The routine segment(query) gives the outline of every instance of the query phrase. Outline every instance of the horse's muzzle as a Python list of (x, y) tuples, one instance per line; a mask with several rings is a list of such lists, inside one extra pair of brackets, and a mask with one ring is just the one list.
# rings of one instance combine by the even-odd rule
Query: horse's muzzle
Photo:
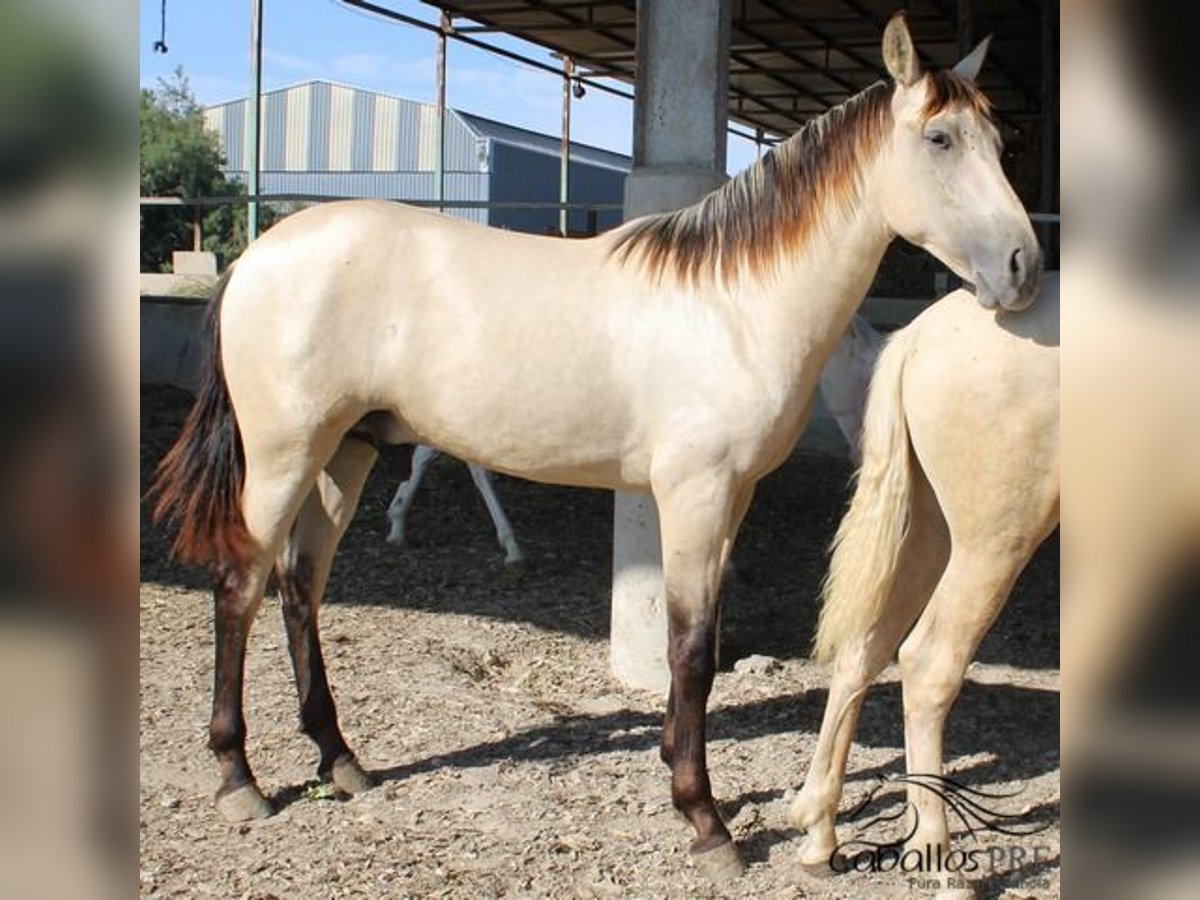
[(1037, 299), (1043, 265), (1042, 253), (1036, 243), (1016, 247), (1006, 251), (1002, 259), (995, 259), (992, 264), (977, 267), (975, 274), (976, 295), (981, 305), (989, 309), (999, 308), (1008, 311), (1019, 311), (1027, 308)]

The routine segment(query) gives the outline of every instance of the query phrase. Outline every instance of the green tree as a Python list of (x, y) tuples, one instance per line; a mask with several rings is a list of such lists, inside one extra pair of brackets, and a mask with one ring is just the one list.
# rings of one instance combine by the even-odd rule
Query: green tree
[[(177, 67), (171, 79), (160, 79), (156, 90), (142, 89), (140, 104), (140, 189), (143, 196), (171, 196), (188, 198), (244, 196), (245, 186), (224, 176), (217, 135), (204, 128), (203, 111), (195, 99), (183, 70)], [(171, 251), (193, 247), (193, 222), (198, 214), (201, 222), (204, 249), (215, 252), (222, 268), (234, 260), (246, 247), (245, 208), (239, 205), (210, 206), (201, 208), (143, 205), (141, 209), (141, 267), (143, 271), (170, 271)], [(269, 225), (269, 211), (260, 207), (260, 228)]]

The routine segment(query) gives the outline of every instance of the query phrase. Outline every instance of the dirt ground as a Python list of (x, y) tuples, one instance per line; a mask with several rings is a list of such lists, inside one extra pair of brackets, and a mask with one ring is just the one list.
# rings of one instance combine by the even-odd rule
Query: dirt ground
[[(352, 799), (334, 796), (315, 780), (316, 750), (298, 730), (295, 694), (276, 599), (265, 601), (248, 655), (246, 703), (251, 765), (278, 813), (247, 826), (224, 823), (213, 807), (217, 768), (205, 745), (212, 670), (211, 604), (206, 573), (169, 563), (166, 536), (143, 523), (141, 613), (141, 896), (246, 898), (405, 897), (767, 897), (851, 898), (932, 896), (901, 874), (857, 872), (823, 879), (802, 872), (794, 861), (800, 837), (783, 824), (787, 799), (803, 778), (825, 702), (826, 674), (806, 660), (827, 544), (846, 500), (848, 464), (828, 457), (798, 455), (761, 485), (735, 554), (736, 570), (726, 586), (722, 664), (709, 706), (709, 762), (716, 796), (750, 867), (730, 889), (709, 886), (687, 859), (690, 830), (671, 808), (667, 773), (656, 755), (662, 705), (656, 698), (622, 690), (609, 676), (607, 657), (611, 530), (610, 495), (497, 478), (498, 490), (530, 562), (522, 572), (509, 571), (463, 465), (444, 458), (433, 465), (409, 521), (410, 547), (386, 545), (386, 507), (399, 478), (395, 460), (384, 457), (371, 476), (359, 513), (339, 553), (321, 617), (325, 653), (345, 735), (380, 786)], [(947, 727), (947, 773), (973, 790), (1014, 795), (988, 803), (1040, 832), (1021, 836), (983, 831), (973, 839), (952, 816), (955, 847), (991, 850), (998, 861), (976, 882), (983, 897), (1046, 898), (1059, 896), (1058, 549), (1056, 535), (1040, 551), (980, 652)], [(866, 702), (851, 760), (842, 813), (852, 810), (879, 781), (904, 771), (900, 688), (890, 668)], [(189, 404), (183, 392), (154, 388), (143, 393), (143, 479), (168, 447)], [(893, 783), (878, 793), (867, 812), (891, 816), (903, 807), (902, 789)], [(774, 656), (782, 664), (771, 673), (735, 673), (733, 662), (752, 653)], [(868, 830), (873, 841), (893, 834), (878, 823)], [(857, 832), (840, 822), (843, 840)]]

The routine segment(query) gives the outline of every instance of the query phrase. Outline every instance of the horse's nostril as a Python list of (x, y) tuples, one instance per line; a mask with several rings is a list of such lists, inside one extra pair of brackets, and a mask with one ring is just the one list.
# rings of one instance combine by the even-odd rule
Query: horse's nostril
[(1021, 248), (1014, 250), (1010, 257), (1009, 264), (1010, 272), (1015, 282), (1020, 282), (1024, 272), (1024, 255)]

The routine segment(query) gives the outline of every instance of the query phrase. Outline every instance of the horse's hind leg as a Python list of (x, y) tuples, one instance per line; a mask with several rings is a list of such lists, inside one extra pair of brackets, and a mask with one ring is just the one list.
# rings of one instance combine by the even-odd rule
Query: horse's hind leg
[(226, 819), (237, 821), (268, 816), (272, 810), (256, 785), (245, 754), (246, 728), (243, 710), (244, 661), (248, 635), (264, 593), (270, 568), (323, 460), (314, 446), (299, 453), (247, 452), (245, 481), (242, 494), (242, 507), (247, 530), (257, 548), (251, 557), (222, 565), (216, 572), (214, 621), (215, 651), (213, 706), (210, 724), (210, 746), (220, 766), (221, 784), (217, 793), (217, 807)]
[(316, 742), (320, 755), (317, 774), (350, 794), (368, 789), (372, 782), (357, 763), (339, 728), (334, 701), (328, 684), (318, 630), (318, 611), (336, 548), (357, 507), (365, 481), (379, 454), (370, 443), (352, 438), (344, 441), (334, 456), (319, 475), (302, 508), (278, 562), (277, 571), (284, 620), (299, 698), (301, 730)]
[[(1003, 548), (984, 542), (963, 541), (955, 546), (949, 563), (925, 611), (900, 648), (908, 774), (912, 776), (933, 776), (932, 788), (943, 771), (943, 740), (946, 717), (960, 690), (967, 670), (980, 642), (1006, 602), (1014, 582), (1037, 545)], [(910, 782), (908, 790), (911, 810), (916, 822), (908, 846), (937, 855), (939, 846), (944, 854), (949, 848), (949, 833), (944, 805), (940, 792)]]
[(511, 525), (495, 492), (491, 472), (484, 467), (474, 464), (468, 464), (470, 475), (487, 508), (495, 528), (498, 541), (506, 552), (505, 565), (516, 565), (524, 561), (525, 557), (518, 543)]
[(869, 631), (837, 651), (821, 726), (804, 785), (788, 811), (789, 825), (807, 830), (799, 855), (800, 865), (822, 871), (830, 865), (838, 847), (835, 830), (836, 813), (842, 793), (848, 756), (865, 693), (879, 673), (893, 657), (903, 637), (929, 599), (946, 564), (950, 544), (945, 523), (929, 484), (919, 472), (915, 473), (909, 528), (900, 550), (894, 584), (883, 609), (885, 616)]

